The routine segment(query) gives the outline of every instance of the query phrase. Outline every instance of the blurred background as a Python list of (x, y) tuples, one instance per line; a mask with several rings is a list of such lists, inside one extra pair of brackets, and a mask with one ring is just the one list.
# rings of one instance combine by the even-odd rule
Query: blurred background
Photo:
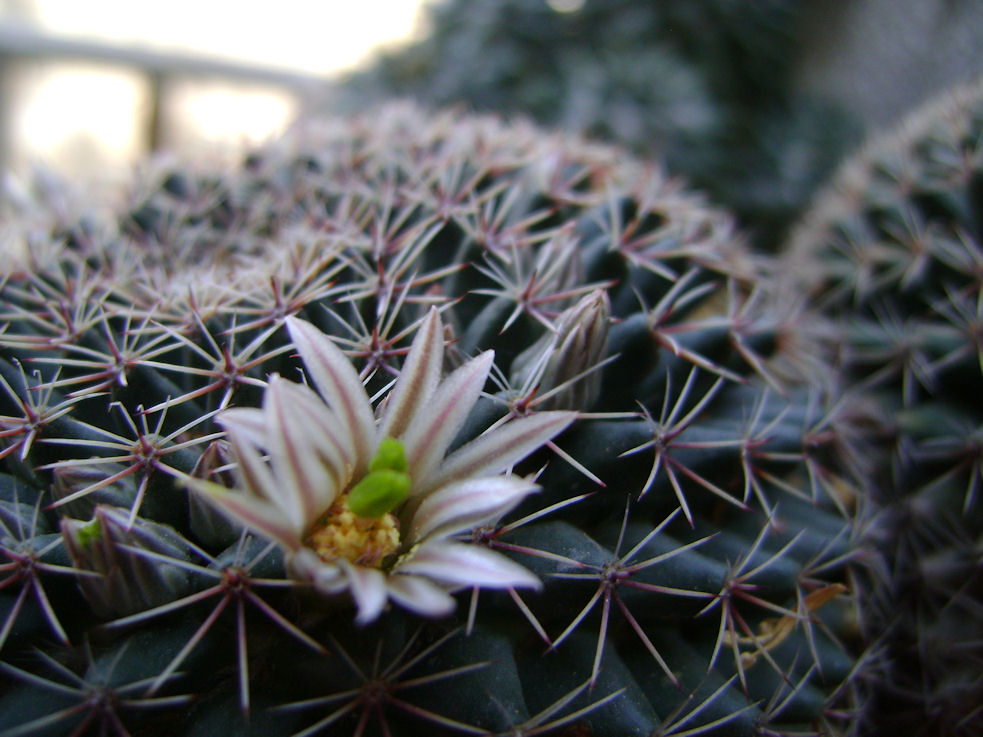
[(0, 0), (0, 166), (24, 174), (37, 161), (77, 182), (121, 177), (150, 150), (169, 150), (183, 156), (220, 156), (281, 133), (298, 116), (363, 110), (395, 96), (412, 97), (432, 106), (459, 104), (479, 110), (531, 116), (544, 124), (615, 141), (661, 162), (734, 211), (761, 245), (771, 248), (837, 162), (872, 127), (885, 126), (933, 92), (983, 73), (983, 3), (978, 0), (339, 0), (171, 0), (167, 4), (116, 0)]
[(123, 0), (0, 0), (0, 67), (3, 165), (18, 172), (38, 160), (71, 177), (97, 177), (120, 173), (145, 154), (148, 148), (170, 149), (194, 155), (262, 140), (281, 132), (299, 112), (303, 98), (316, 92), (333, 76), (367, 60), (379, 47), (408, 40), (416, 25), (420, 0), (373, 0), (312, 2), (305, 0), (171, 0), (165, 3)]

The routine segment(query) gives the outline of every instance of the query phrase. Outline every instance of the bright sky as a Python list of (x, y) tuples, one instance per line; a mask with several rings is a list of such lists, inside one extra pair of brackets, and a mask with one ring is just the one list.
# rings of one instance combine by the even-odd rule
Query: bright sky
[(33, 0), (38, 18), (47, 29), (68, 35), (144, 44), (158, 49), (196, 52), (318, 74), (352, 66), (379, 44), (405, 37), (412, 31), (421, 0), (172, 0), (153, 2), (142, 0)]
[[(422, 0), (172, 0), (153, 2), (139, 0), (0, 0), (0, 22), (19, 14), (54, 34), (165, 51), (188, 53), (324, 76), (364, 61), (377, 47), (407, 39), (416, 28)], [(28, 70), (13, 82), (9, 126), (11, 163), (19, 167), (37, 158), (72, 175), (98, 175), (100, 169), (126, 167), (140, 155), (141, 137), (139, 125), (150, 106), (146, 81), (131, 72), (77, 65)], [(294, 99), (278, 91), (191, 82), (176, 84), (168, 94), (169, 114), (180, 123), (173, 128), (184, 146), (224, 146), (264, 139), (286, 127), (296, 110)]]

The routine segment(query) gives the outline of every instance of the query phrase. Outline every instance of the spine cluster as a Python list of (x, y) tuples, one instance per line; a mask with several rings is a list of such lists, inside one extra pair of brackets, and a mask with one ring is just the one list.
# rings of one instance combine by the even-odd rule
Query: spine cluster
[(787, 273), (800, 275), (800, 286), (833, 319), (833, 341), (850, 388), (853, 422), (872, 442), (870, 547), (882, 555), (882, 570), (869, 590), (867, 610), (871, 639), (885, 652), (868, 719), (884, 735), (896, 733), (970, 735), (978, 733), (983, 686), (979, 678), (980, 604), (983, 599), (980, 537), (983, 532), (983, 495), (980, 488), (983, 465), (983, 407), (980, 400), (983, 387), (983, 221), (980, 217), (983, 125), (983, 87), (978, 83), (945, 93), (905, 119), (897, 129), (874, 137), (843, 169), (797, 230), (789, 249)]
[[(161, 168), (145, 174), (108, 212), (76, 218), (38, 203), (6, 245), (21, 256), (0, 282), (0, 457), (0, 734), (428, 734), (769, 734), (831, 733), (854, 723), (862, 657), (852, 568), (864, 557), (856, 535), (863, 458), (832, 392), (832, 371), (810, 339), (824, 324), (781, 289), (772, 263), (747, 252), (730, 219), (652, 166), (626, 160), (622, 151), (486, 117), (427, 115), (403, 105), (363, 118), (309, 124), (225, 171)], [(353, 517), (386, 520), (396, 541), (367, 568), (308, 542), (330, 512), (309, 505), (346, 494)]]

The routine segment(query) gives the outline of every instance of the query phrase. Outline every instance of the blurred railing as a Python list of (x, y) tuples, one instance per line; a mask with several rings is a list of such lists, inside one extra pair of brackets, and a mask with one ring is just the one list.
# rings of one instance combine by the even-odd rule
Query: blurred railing
[(233, 83), (267, 86), (302, 96), (324, 86), (326, 80), (315, 76), (283, 71), (265, 66), (232, 62), (187, 54), (154, 51), (132, 46), (66, 38), (13, 22), (0, 22), (0, 171), (5, 170), (9, 160), (10, 137), (6, 129), (11, 102), (8, 92), (7, 76), (13, 64), (23, 61), (45, 62), (50, 61), (82, 61), (133, 70), (143, 75), (149, 83), (149, 110), (144, 120), (135, 123), (143, 128), (142, 138), (147, 149), (153, 152), (165, 141), (163, 106), (166, 100), (168, 86), (176, 79), (217, 79)]

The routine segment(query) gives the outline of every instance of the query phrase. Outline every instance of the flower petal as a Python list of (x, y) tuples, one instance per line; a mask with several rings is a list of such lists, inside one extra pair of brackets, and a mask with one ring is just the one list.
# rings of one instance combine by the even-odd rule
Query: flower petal
[(351, 437), (345, 434), (346, 430), (335, 413), (331, 411), (311, 392), (311, 400), (293, 404), (297, 422), (310, 437), (313, 445), (313, 452), (317, 454), (321, 462), (334, 479), (338, 487), (344, 487), (350, 480), (356, 465), (355, 449)]
[(423, 499), (413, 516), (409, 529), (409, 540), (420, 540), (428, 537), (450, 535), (463, 530), (471, 529), (496, 520), (516, 506), (522, 499), (539, 488), (536, 484), (521, 477), (503, 476), (493, 476), (466, 480), (453, 483), (438, 489)]
[(455, 609), (456, 603), (453, 597), (445, 590), (425, 578), (419, 576), (394, 574), (389, 576), (387, 583), (390, 597), (401, 606), (420, 615), (428, 617), (442, 617), (448, 615)]
[(345, 574), (338, 565), (326, 563), (313, 551), (308, 548), (302, 548), (288, 559), (288, 569), (292, 577), (302, 580), (311, 582), (316, 589), (322, 593), (330, 595), (338, 594), (348, 589), (349, 583)]
[(354, 565), (343, 559), (339, 559), (338, 564), (344, 571), (349, 582), (350, 590), (358, 608), (356, 622), (360, 624), (368, 624), (379, 617), (388, 599), (388, 591), (386, 583), (386, 575), (377, 569), (363, 566)]
[(300, 534), (286, 515), (272, 503), (239, 492), (231, 492), (223, 486), (208, 481), (187, 477), (188, 486), (230, 517), (278, 543), (290, 551), (298, 550), (301, 546)]
[(405, 448), (411, 479), (427, 479), (439, 464), (479, 397), (494, 359), (494, 351), (488, 351), (464, 364), (448, 376), (437, 388), (427, 404), (425, 412), (417, 413), (401, 438)]
[(437, 308), (433, 306), (418, 329), (395, 385), (388, 397), (384, 415), (379, 426), (379, 437), (400, 437), (410, 425), (421, 409), (426, 410), (431, 396), (439, 381), (443, 360), (443, 327)]
[(374, 414), (364, 387), (350, 360), (328, 337), (311, 324), (293, 317), (287, 317), (285, 321), (292, 341), (300, 354), (306, 369), (320, 394), (341, 420), (352, 439), (356, 454), (356, 474), (364, 471), (374, 450), (375, 430)]
[(225, 410), (218, 416), (217, 422), (225, 428), (232, 426), (236, 427), (255, 446), (265, 447), (268, 426), (263, 411), (257, 408), (243, 407), (237, 407)]
[[(236, 425), (228, 424), (225, 429), (228, 440), (235, 452), (238, 461), (234, 471), (249, 495), (258, 499), (265, 499), (274, 505), (281, 506), (283, 501), (277, 493), (278, 485), (270, 468), (263, 459), (263, 454), (252, 442), (252, 434), (250, 430), (242, 431)], [(287, 517), (292, 519), (296, 516), (287, 512)]]
[(478, 437), (455, 451), (447, 457), (433, 476), (424, 480), (425, 484), (413, 489), (413, 494), (423, 494), (445, 484), (460, 479), (482, 475), (492, 475), (504, 471), (561, 432), (577, 418), (577, 412), (553, 411), (540, 412), (511, 421)]
[[(343, 479), (347, 481), (343, 453), (347, 450), (351, 458), (351, 448), (339, 448), (335, 439), (340, 433), (331, 431), (331, 425), (335, 415), (326, 408), (311, 389), (273, 376), (264, 397), (264, 410), (269, 424), (268, 447), (280, 494), (289, 498), (291, 508), (299, 512), (298, 525), (303, 529), (309, 528), (335, 499)], [(313, 424), (319, 420), (321, 433)]]
[(540, 589), (541, 583), (537, 577), (525, 568), (502, 555), (481, 546), (440, 540), (425, 542), (395, 568), (393, 572), (417, 574), (454, 587), (476, 586), (491, 588), (523, 587)]

